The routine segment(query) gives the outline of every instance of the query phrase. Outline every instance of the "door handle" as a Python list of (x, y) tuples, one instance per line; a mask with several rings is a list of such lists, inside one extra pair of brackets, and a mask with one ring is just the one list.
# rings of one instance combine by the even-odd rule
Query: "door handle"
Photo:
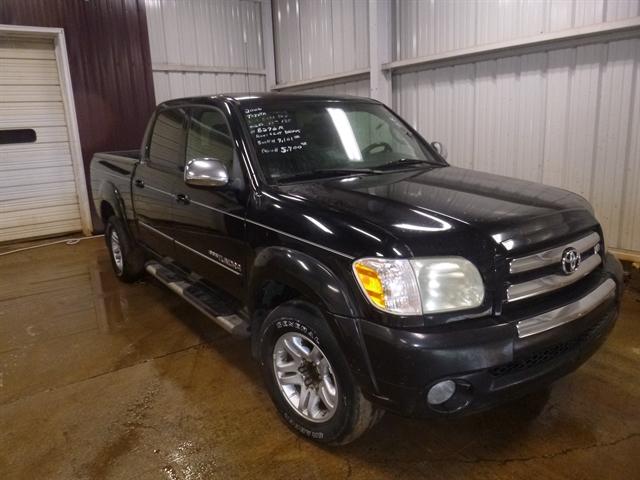
[(134, 181), (134, 185), (139, 188), (144, 188), (145, 184), (143, 180), (139, 178)]
[(188, 195), (184, 194), (177, 194), (176, 197), (175, 196), (177, 202), (187, 205), (190, 203), (190, 199)]

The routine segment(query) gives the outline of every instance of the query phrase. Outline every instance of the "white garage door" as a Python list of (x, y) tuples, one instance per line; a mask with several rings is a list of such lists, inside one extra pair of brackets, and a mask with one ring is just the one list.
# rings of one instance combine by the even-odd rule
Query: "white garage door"
[(80, 210), (71, 155), (69, 138), (53, 40), (32, 40), (0, 35), (0, 242), (72, 232), (81, 230)]

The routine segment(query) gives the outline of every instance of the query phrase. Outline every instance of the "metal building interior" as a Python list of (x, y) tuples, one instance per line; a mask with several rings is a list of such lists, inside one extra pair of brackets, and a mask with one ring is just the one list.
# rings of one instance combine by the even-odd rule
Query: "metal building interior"
[[(157, 478), (180, 479), (239, 478), (640, 478), (640, 57), (640, 0), (0, 0), (0, 426), (0, 470), (6, 478)], [(273, 92), (368, 97), (387, 105), (427, 140), (443, 142), (452, 166), (556, 187), (578, 194), (592, 205), (608, 252), (623, 264), (625, 286), (615, 327), (600, 349), (581, 368), (538, 391), (490, 410), (463, 416), (415, 419), (389, 412), (359, 440), (340, 447), (319, 445), (287, 428), (272, 405), (248, 341), (226, 333), (203, 313), (148, 276), (131, 284), (117, 281), (104, 237), (106, 219), (92, 202), (91, 159), (97, 152), (138, 150), (156, 105), (175, 98), (207, 96), (236, 92)]]

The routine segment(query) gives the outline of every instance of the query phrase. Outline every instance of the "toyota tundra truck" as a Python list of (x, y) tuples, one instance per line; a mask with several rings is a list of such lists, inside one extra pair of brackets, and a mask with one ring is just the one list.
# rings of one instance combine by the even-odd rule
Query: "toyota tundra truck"
[(579, 367), (603, 342), (616, 321), (623, 283), (621, 265), (606, 249), (603, 232), (587, 200), (561, 189), (449, 165), (442, 143), (430, 143), (384, 104), (365, 98), (268, 93), (217, 95), (170, 100), (159, 105), (149, 122), (140, 151), (96, 153), (90, 167), (93, 203), (104, 224), (106, 241), (115, 275), (128, 283), (148, 273), (231, 334), (250, 338), (251, 348), (276, 409), (290, 429), (318, 442), (336, 445), (348, 443), (372, 427), (385, 411), (418, 418), (459, 415), (494, 407), (545, 386)]

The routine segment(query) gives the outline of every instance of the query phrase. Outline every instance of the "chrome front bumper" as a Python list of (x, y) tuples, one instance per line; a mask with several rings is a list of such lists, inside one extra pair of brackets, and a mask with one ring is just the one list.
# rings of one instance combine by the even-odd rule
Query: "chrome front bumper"
[(604, 302), (615, 296), (616, 292), (616, 282), (610, 277), (589, 293), (575, 302), (539, 315), (522, 320), (517, 323), (518, 338), (523, 338), (547, 331), (578, 319), (588, 314)]

